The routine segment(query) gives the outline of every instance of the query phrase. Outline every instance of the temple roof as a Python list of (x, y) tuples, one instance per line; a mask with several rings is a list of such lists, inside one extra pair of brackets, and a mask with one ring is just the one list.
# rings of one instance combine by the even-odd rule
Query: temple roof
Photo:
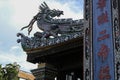
[(55, 56), (55, 54), (57, 58), (58, 55), (65, 55), (71, 52), (72, 53), (74, 53), (78, 51), (78, 49), (81, 50), (83, 46), (83, 38), (82, 37), (80, 38), (75, 38), (71, 40), (61, 43), (60, 43), (53, 45), (42, 47), (37, 49), (33, 49), (27, 52), (26, 52), (28, 56), (27, 57), (27, 61), (34, 63), (45, 62), (44, 59), (45, 61), (45, 57), (53, 55)]
[(48, 7), (46, 3), (45, 2), (41, 5), (44, 5), (44, 7), (42, 6), (40, 6), (40, 12), (37, 13), (30, 22), (29, 25), (22, 28), (20, 29), (22, 30), (26, 28), (28, 28), (28, 33), (29, 35), (31, 31), (33, 27), (32, 27), (35, 21), (37, 21), (37, 25), (39, 29), (43, 31), (44, 32), (38, 32), (34, 33), (34, 36), (32, 37), (25, 36), (24, 34), (20, 33), (17, 34), (18, 37), (22, 37), (16, 41), (19, 43), (21, 43), (21, 45), (23, 49), (27, 54), (27, 61), (34, 63), (44, 62), (48, 59), (43, 59), (47, 56), (52, 55), (63, 55), (68, 53), (73, 53), (79, 51), (83, 43), (83, 35), (84, 23), (84, 19), (73, 20), (72, 18), (62, 19), (58, 18), (60, 19), (53, 18), (56, 17), (60, 17), (58, 16), (63, 15), (63, 11), (58, 10), (54, 9), (52, 10)]

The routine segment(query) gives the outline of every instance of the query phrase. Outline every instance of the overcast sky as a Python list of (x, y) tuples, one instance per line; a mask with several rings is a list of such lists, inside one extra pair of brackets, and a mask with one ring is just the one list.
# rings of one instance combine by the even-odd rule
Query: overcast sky
[[(28, 71), (36, 68), (36, 64), (31, 64), (33, 63), (26, 62), (26, 58), (27, 56), (23, 50), (22, 51), (21, 45), (16, 42), (16, 41), (18, 38), (16, 36), (17, 33), (20, 32), (25, 33), (23, 34), (27, 35), (27, 29), (23, 31), (20, 31), (20, 29), (28, 24), (33, 17), (33, 16), (37, 14), (39, 10), (38, 8), (40, 4), (44, 1), (47, 3), (51, 10), (52, 9), (59, 9), (64, 11), (64, 16), (61, 16), (61, 18), (68, 18), (79, 19), (83, 18), (83, 0), (0, 0), (0, 65), (1, 63), (4, 67), (5, 64), (16, 62), (19, 64), (20, 64), (22, 70)], [(32, 33), (32, 34), (38, 30), (38, 29), (35, 23)]]

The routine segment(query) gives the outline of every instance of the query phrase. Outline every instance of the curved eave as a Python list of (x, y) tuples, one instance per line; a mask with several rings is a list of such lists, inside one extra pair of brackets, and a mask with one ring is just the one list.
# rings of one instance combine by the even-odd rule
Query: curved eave
[[(81, 46), (83, 46), (83, 37), (78, 37), (80, 38), (75, 38), (68, 41), (67, 41), (53, 45), (49, 46), (42, 47), (34, 49), (28, 50), (26, 51), (27, 55), (27, 61), (34, 63), (41, 62), (43, 61), (44, 62), (43, 58), (50, 55), (55, 55), (53, 54), (57, 55), (55, 54), (62, 55), (62, 53), (59, 53), (63, 51), (70, 51)], [(64, 53), (64, 54), (67, 53), (67, 52)]]
[(66, 41), (61, 43), (59, 43), (52, 45), (40, 47), (31, 49), (27, 49), (24, 51), (28, 54), (40, 52), (52, 49), (52, 48), (63, 47), (65, 45), (70, 43), (70, 45), (73, 41), (74, 42), (82, 40), (82, 36), (81, 38), (75, 38), (71, 40)]

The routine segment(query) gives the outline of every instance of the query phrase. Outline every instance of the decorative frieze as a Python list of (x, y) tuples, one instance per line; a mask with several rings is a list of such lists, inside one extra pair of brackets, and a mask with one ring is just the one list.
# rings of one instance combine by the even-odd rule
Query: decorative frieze
[(93, 80), (92, 77), (93, 76), (92, 73), (93, 75), (92, 70), (92, 28), (91, 30), (92, 26), (92, 0), (84, 0), (84, 19), (85, 17), (84, 22), (84, 45), (83, 43), (84, 47), (84, 62), (83, 60), (84, 64), (84, 75), (83, 73), (84, 77), (83, 76), (84, 80)]
[(119, 14), (120, 10), (119, 12), (120, 8), (118, 7), (120, 4), (119, 5), (120, 1), (118, 0), (112, 0), (112, 17), (113, 29), (113, 33), (114, 45), (114, 49), (115, 61), (114, 66), (115, 64), (115, 80), (120, 80), (120, 26), (119, 21), (120, 17), (119, 19), (120, 12)]
[[(62, 36), (59, 36), (55, 38), (48, 38), (43, 40), (39, 37), (35, 36), (30, 38), (29, 37), (24, 35), (25, 34), (19, 33), (18, 32), (17, 36), (20, 37), (22, 38), (17, 40), (18, 44), (20, 41), (23, 49), (24, 50), (26, 51), (27, 50), (35, 49), (47, 46), (55, 45), (56, 44), (65, 42), (73, 39), (78, 38), (83, 36), (83, 31), (80, 32), (77, 32), (66, 34)], [(37, 34), (39, 34), (38, 31)]]

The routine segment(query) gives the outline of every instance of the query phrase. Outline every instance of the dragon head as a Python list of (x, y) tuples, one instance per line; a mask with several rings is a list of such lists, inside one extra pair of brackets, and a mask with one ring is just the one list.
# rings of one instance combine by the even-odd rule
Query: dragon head
[(39, 7), (41, 13), (45, 14), (50, 17), (60, 17), (60, 15), (63, 15), (63, 11), (54, 9), (52, 11), (44, 1), (43, 4), (42, 3)]
[(60, 15), (63, 15), (63, 11), (53, 9), (53, 10), (50, 11), (49, 15), (52, 17), (57, 17), (55, 16), (60, 17)]

